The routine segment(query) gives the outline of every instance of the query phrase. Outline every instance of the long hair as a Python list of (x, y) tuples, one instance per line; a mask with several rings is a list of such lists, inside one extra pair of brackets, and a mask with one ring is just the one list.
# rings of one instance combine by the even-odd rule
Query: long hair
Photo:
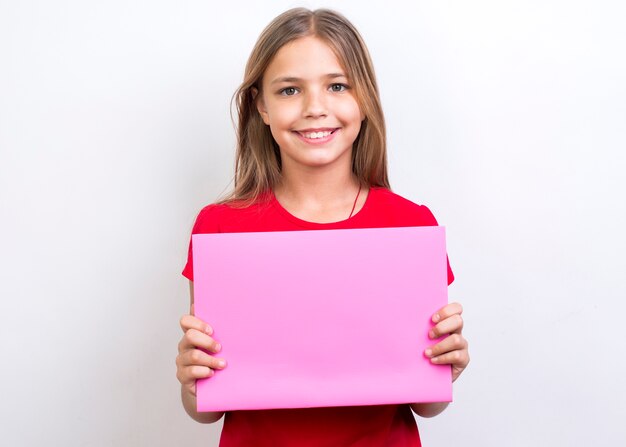
[(269, 128), (263, 121), (256, 107), (256, 93), (260, 94), (263, 75), (276, 54), (285, 44), (302, 37), (313, 36), (323, 40), (333, 51), (344, 68), (351, 83), (359, 107), (365, 117), (352, 149), (352, 171), (362, 185), (389, 187), (387, 167), (385, 124), (372, 62), (364, 41), (354, 26), (342, 14), (326, 9), (309, 10), (305, 8), (294, 8), (278, 16), (263, 30), (250, 55), (245, 69), (244, 80), (233, 96), (236, 106), (238, 118), (237, 129), (237, 141), (234, 191), (221, 202), (237, 203), (242, 206), (246, 206), (259, 199), (261, 195), (276, 186), (281, 181), (281, 160), (279, 148), (273, 137)]

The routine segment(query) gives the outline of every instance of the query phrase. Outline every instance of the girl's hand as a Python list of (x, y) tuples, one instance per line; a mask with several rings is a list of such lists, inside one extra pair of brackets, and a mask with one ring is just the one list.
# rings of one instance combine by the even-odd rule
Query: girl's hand
[(469, 363), (468, 343), (462, 335), (463, 324), (463, 320), (461, 316), (463, 309), (459, 303), (451, 303), (442, 308), (433, 315), (432, 320), (436, 324), (430, 331), (428, 336), (432, 339), (437, 339), (444, 336), (448, 336), (445, 339), (425, 350), (425, 355), (435, 364), (450, 364), (452, 367), (452, 381), (454, 382), (460, 375)]
[(196, 380), (213, 376), (215, 370), (224, 368), (226, 365), (225, 359), (217, 358), (207, 353), (218, 353), (221, 349), (220, 344), (211, 337), (213, 330), (209, 325), (192, 315), (184, 315), (180, 320), (180, 325), (184, 334), (178, 346), (178, 355), (176, 359), (177, 371), (177, 378), (186, 390), (194, 396), (196, 395)]

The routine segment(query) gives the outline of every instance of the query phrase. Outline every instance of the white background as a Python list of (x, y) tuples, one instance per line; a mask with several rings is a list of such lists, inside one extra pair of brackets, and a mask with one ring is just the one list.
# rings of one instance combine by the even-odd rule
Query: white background
[[(217, 445), (221, 425), (203, 426), (188, 419), (180, 404), (174, 363), (180, 332), (177, 319), (188, 309), (187, 281), (181, 276), (190, 230), (197, 211), (231, 186), (234, 140), (228, 106), (256, 37), (274, 16), (297, 3), (286, 1), (56, 1), (0, 1), (0, 444), (8, 446), (198, 446)], [(388, 124), (390, 169), (393, 190), (416, 202), (427, 204), (447, 228), (450, 259), (457, 277), (449, 296), (463, 303), (472, 362), (455, 386), (455, 403), (436, 419), (419, 421), (424, 445), (541, 446), (625, 445), (624, 272), (626, 109), (626, 8), (621, 1), (391, 1), (367, 3), (355, 0), (305, 6), (331, 6), (346, 14), (362, 32), (374, 59)]]

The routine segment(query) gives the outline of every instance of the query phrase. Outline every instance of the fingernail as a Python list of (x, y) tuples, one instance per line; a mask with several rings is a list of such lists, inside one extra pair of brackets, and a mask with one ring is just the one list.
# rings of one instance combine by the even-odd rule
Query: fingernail
[(440, 321), (440, 316), (437, 312), (436, 315), (435, 313), (432, 319), (434, 323), (435, 322), (436, 323)]
[(432, 331), (429, 331), (429, 337), (431, 338), (435, 338), (435, 334), (434, 331), (430, 330)]
[(433, 357), (432, 359), (431, 357), (431, 362), (436, 363), (439, 361), (438, 357)]
[(223, 368), (227, 365), (226, 364), (224, 360), (219, 360), (218, 362), (218, 366), (221, 368)]
[(426, 349), (425, 354), (427, 357), (431, 357), (432, 355), (432, 350), (430, 349)]
[(221, 349), (221, 344), (217, 343), (215, 346), (215, 352), (219, 352)]
[(213, 333), (213, 328), (212, 330), (211, 326), (207, 325), (205, 328), (205, 333), (209, 334), (207, 335), (212, 335)]

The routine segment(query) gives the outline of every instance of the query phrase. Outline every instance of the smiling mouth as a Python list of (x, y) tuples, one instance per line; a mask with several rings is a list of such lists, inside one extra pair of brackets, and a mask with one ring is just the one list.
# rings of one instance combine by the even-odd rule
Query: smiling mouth
[(324, 129), (326, 130), (314, 131), (294, 131), (303, 137), (309, 139), (322, 139), (327, 137), (336, 132), (339, 129), (334, 129), (330, 130), (328, 129)]

